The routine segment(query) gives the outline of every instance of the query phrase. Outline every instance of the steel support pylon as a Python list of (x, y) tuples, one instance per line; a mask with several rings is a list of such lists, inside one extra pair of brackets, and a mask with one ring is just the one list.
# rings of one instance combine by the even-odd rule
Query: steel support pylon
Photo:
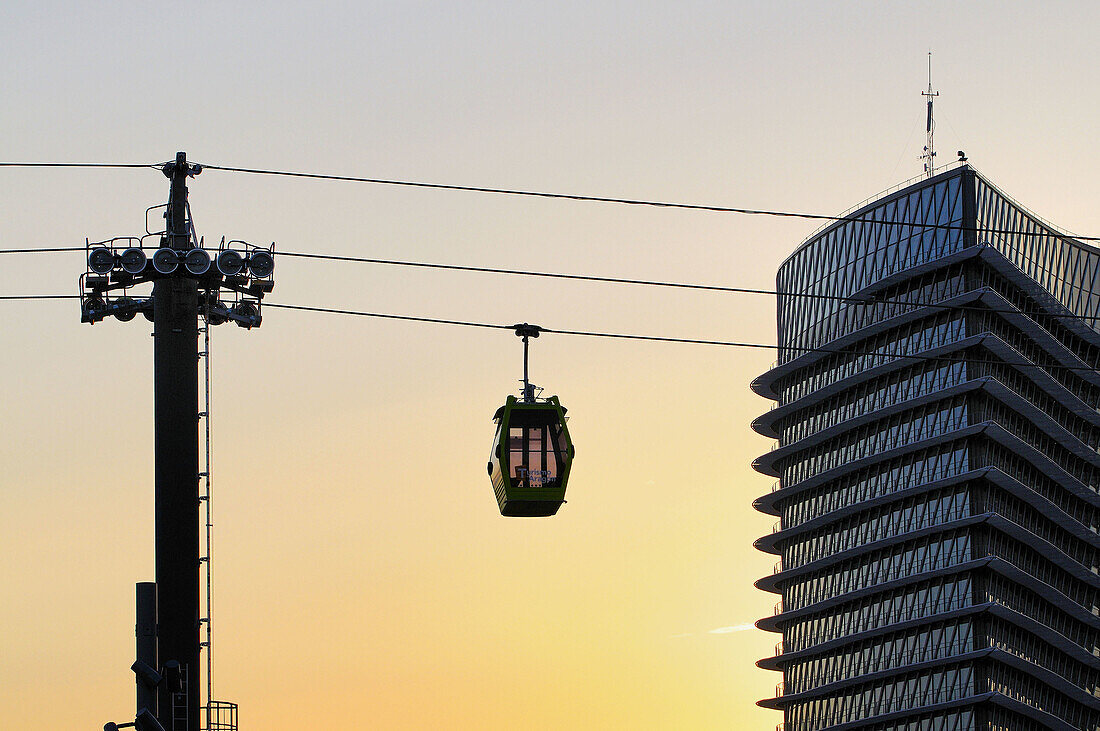
[[(155, 281), (153, 289), (154, 338), (155, 462), (155, 571), (158, 599), (158, 651), (160, 663), (176, 660), (185, 679), (186, 704), (175, 703), (171, 689), (163, 686), (159, 692), (160, 724), (171, 731), (200, 731), (200, 564), (198, 382), (198, 279), (180, 276)], [(187, 177), (193, 171), (182, 151), (163, 168), (172, 182), (166, 218), (167, 246), (185, 252), (191, 248), (187, 201)], [(174, 709), (186, 706), (185, 726), (168, 717)]]

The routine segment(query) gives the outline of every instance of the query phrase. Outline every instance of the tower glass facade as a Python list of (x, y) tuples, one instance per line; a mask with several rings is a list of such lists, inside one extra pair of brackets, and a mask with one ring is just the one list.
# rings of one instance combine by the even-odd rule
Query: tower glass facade
[(1012, 201), (970, 167), (964, 165), (882, 197), (810, 237), (782, 265), (777, 277), (777, 299), (779, 362), (752, 384), (754, 391), (777, 402), (752, 428), (778, 443), (752, 466), (779, 481), (754, 507), (779, 518), (772, 533), (755, 542), (759, 549), (779, 556), (775, 571), (756, 585), (779, 596), (775, 614), (756, 624), (781, 636), (775, 655), (757, 663), (784, 675), (775, 696), (760, 703), (783, 711), (785, 731), (852, 730), (1100, 729), (1100, 365), (1100, 251), (1071, 239)]

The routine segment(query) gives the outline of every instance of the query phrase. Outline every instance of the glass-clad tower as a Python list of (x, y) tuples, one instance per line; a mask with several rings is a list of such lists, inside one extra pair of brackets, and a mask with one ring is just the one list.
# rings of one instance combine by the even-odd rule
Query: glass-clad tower
[(1059, 232), (1011, 200), (969, 166), (963, 165), (882, 197), (812, 235), (781, 266), (777, 278), (778, 299), (779, 363), (753, 383), (752, 390), (777, 402), (752, 427), (779, 442), (753, 468), (779, 479), (771, 492), (755, 501), (756, 509), (779, 517), (772, 533), (755, 542), (759, 549), (779, 556), (774, 574), (758, 581), (757, 587), (780, 595), (775, 614), (756, 624), (781, 635), (775, 655), (757, 664), (784, 674), (775, 697), (759, 702), (784, 713), (784, 731), (830, 729), (918, 731), (1069, 729), (1100, 729), (1100, 319), (1100, 251)]

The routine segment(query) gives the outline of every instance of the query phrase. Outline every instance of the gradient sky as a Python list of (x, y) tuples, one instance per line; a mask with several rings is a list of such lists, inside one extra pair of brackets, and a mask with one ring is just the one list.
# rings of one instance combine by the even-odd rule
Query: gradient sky
[[(748, 467), (770, 444), (748, 426), (769, 405), (747, 388), (775, 357), (768, 352), (546, 336), (532, 343), (532, 378), (568, 405), (577, 453), (567, 504), (553, 520), (501, 519), (484, 471), (495, 409), (516, 386), (522, 348), (511, 334), (268, 309), (262, 329), (213, 331), (216, 528), (216, 697), (241, 703), (242, 729), (762, 729), (781, 720), (753, 702), (772, 693), (779, 675), (754, 668), (778, 637), (746, 626), (771, 611), (776, 598), (751, 586), (775, 561), (750, 546), (773, 522), (750, 507), (772, 482)], [(926, 51), (933, 48), (940, 161), (963, 148), (980, 171), (1046, 219), (1083, 234), (1100, 235), (1095, 38), (1100, 12), (1096, 3), (628, 2), (59, 3), (10, 0), (0, 8), (0, 160), (158, 162), (183, 149), (200, 162), (834, 214), (921, 171)], [(74, 302), (1, 303), (0, 544), (0, 727), (88, 730), (133, 714), (133, 582), (152, 579), (152, 345), (147, 321), (82, 326)], [(306, 251), (769, 288), (778, 265), (816, 225), (805, 221), (247, 176), (208, 170), (190, 185), (198, 232)], [(695, 293), (280, 259), (272, 301), (549, 327), (774, 342), (774, 301), (767, 297)], [(0, 170), (0, 247), (64, 246), (142, 232), (144, 208), (165, 202), (168, 182), (156, 171)], [(73, 293), (83, 264), (79, 254), (0, 258), (0, 293)]]

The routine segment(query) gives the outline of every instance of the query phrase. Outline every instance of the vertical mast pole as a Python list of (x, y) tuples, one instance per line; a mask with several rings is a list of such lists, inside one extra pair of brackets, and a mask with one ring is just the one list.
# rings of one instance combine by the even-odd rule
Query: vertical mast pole
[(927, 98), (926, 134), (926, 144), (924, 148), (924, 154), (920, 157), (925, 160), (924, 169), (925, 177), (930, 179), (934, 174), (934, 130), (933, 99), (940, 93), (933, 91), (931, 76), (931, 51), (928, 51), (928, 89), (921, 94)]
[[(186, 684), (186, 731), (199, 731), (199, 691), (200, 687), (199, 642), (199, 589), (200, 579), (198, 475), (199, 471), (197, 279), (179, 275), (156, 280), (153, 290), (154, 331), (155, 447), (155, 566), (158, 606), (158, 649), (161, 662), (177, 661)], [(167, 245), (183, 254), (190, 248), (186, 179), (193, 172), (184, 152), (178, 152), (175, 161), (164, 166), (163, 173), (172, 180), (166, 218)], [(159, 693), (159, 717), (161, 725), (174, 731), (182, 727), (175, 722), (172, 693), (163, 686)]]
[(528, 367), (529, 359), (529, 338), (533, 337), (538, 338), (541, 330), (539, 326), (526, 323), (514, 325), (515, 334), (522, 339), (524, 351), (523, 352), (523, 364), (524, 368), (523, 381), (523, 402), (530, 403), (535, 401), (534, 394), (534, 387), (530, 384)]
[(524, 385), (523, 392), (524, 402), (531, 401), (530, 394), (528, 370), (529, 337), (525, 334), (522, 338), (524, 351), (524, 372), (523, 381)]

